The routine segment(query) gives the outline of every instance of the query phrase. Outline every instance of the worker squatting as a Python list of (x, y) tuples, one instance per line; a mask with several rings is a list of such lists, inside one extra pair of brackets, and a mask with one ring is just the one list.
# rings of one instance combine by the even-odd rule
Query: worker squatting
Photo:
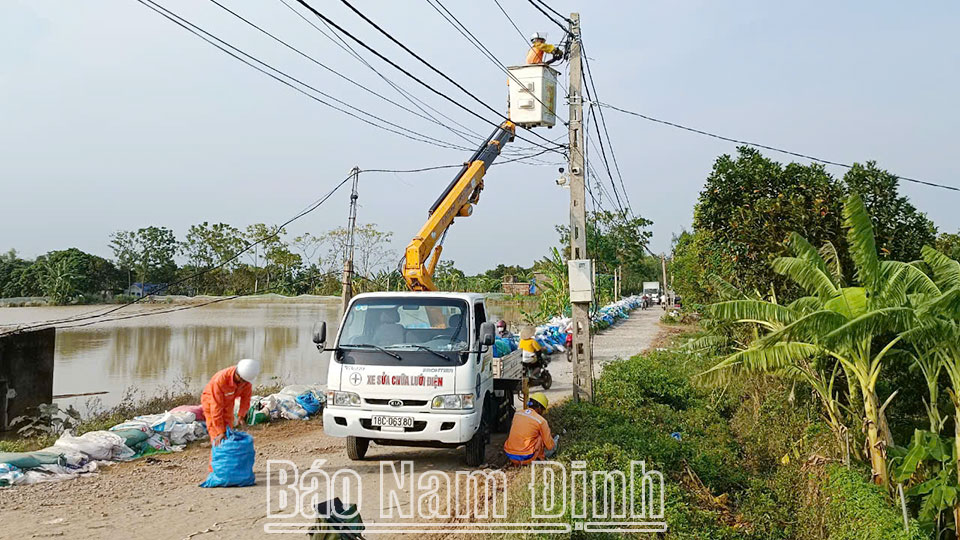
[[(430, 470), (416, 474), (414, 461), (381, 461), (376, 486), (364, 486), (363, 479), (356, 471), (348, 468), (324, 470), (325, 460), (316, 460), (308, 470), (300, 471), (291, 460), (269, 460), (267, 466), (267, 517), (273, 519), (312, 518), (316, 516), (316, 502), (338, 497), (343, 500), (360, 501), (359, 511), (367, 519), (383, 520), (465, 518), (478, 521), (507, 518), (508, 478), (503, 470), (440, 471)], [(662, 473), (646, 469), (645, 461), (632, 461), (627, 471), (587, 471), (585, 462), (573, 462), (569, 468), (560, 462), (540, 461), (531, 464), (531, 476), (527, 487), (531, 517), (538, 519), (562, 518), (609, 519), (656, 520), (664, 517), (664, 487)], [(377, 500), (381, 512), (377, 519), (362, 507), (365, 500)], [(374, 499), (364, 492), (365, 487), (379, 490), (379, 497)]]

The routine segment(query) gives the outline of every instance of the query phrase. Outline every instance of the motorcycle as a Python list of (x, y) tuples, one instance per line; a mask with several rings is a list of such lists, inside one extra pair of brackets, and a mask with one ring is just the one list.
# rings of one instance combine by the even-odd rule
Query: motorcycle
[(523, 364), (524, 374), (528, 381), (529, 387), (540, 386), (545, 390), (549, 390), (552, 385), (552, 377), (547, 368), (549, 361), (549, 357), (538, 352), (536, 358), (536, 362), (526, 363)]

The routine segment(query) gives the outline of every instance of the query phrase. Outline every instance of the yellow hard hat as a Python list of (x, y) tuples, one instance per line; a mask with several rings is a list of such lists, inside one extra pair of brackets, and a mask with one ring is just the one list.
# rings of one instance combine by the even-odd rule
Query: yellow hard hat
[(549, 404), (547, 396), (541, 392), (537, 392), (529, 396), (529, 401), (534, 401), (540, 404), (544, 409), (548, 408)]

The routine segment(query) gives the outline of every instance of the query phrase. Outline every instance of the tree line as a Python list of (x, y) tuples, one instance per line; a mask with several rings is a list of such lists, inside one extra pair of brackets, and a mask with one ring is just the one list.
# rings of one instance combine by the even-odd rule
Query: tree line
[[(150, 226), (134, 230), (115, 232), (109, 236), (113, 259), (108, 259), (73, 248), (51, 251), (32, 260), (21, 258), (13, 249), (0, 256), (0, 297), (47, 297), (52, 303), (97, 302), (123, 297), (135, 283), (163, 286), (166, 294), (199, 295), (234, 295), (268, 291), (283, 294), (338, 294), (348, 238), (346, 227), (336, 228), (319, 235), (306, 233), (289, 239), (285, 229), (260, 223), (250, 225), (242, 230), (229, 224), (204, 222), (190, 227), (182, 241), (167, 227)], [(379, 230), (375, 224), (363, 224), (356, 228), (354, 266), (360, 276), (375, 275), (396, 262), (396, 255), (389, 247), (393, 234)]]
[[(155, 226), (114, 232), (110, 236), (111, 260), (73, 248), (51, 251), (32, 260), (20, 258), (14, 249), (0, 256), (0, 298), (47, 297), (51, 303), (60, 304), (125, 300), (134, 283), (162, 287), (165, 294), (194, 295), (239, 295), (259, 293), (337, 295), (341, 292), (342, 270), (349, 242), (348, 230), (342, 226), (317, 235), (309, 232), (291, 238), (284, 229), (257, 222), (242, 229), (229, 224), (204, 222), (190, 227), (182, 240), (170, 228)], [(628, 217), (625, 213), (593, 212), (588, 217), (588, 241), (597, 261), (599, 303), (613, 299), (613, 269), (623, 267), (625, 293), (640, 291), (642, 282), (659, 279), (659, 261), (645, 255), (652, 222), (640, 217)], [(491, 293), (502, 292), (504, 278), (527, 283), (539, 272), (547, 276), (537, 286), (552, 298), (543, 302), (557, 313), (567, 307), (565, 260), (570, 236), (566, 228), (558, 225), (560, 248), (544, 247), (547, 255), (530, 266), (499, 264), (489, 270), (471, 275), (457, 268), (454, 261), (442, 260), (435, 270), (435, 281), (442, 290)], [(354, 241), (354, 291), (399, 290), (406, 289), (399, 268), (399, 254), (390, 247), (394, 235), (370, 223), (356, 226)]]

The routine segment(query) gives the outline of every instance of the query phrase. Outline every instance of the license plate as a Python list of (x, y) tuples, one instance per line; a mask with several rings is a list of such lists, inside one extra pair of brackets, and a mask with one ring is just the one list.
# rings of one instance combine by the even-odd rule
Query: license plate
[(414, 426), (414, 421), (413, 417), (406, 417), (390, 416), (376, 415), (371, 417), (371, 423), (373, 426), (386, 427), (400, 427), (405, 428)]

